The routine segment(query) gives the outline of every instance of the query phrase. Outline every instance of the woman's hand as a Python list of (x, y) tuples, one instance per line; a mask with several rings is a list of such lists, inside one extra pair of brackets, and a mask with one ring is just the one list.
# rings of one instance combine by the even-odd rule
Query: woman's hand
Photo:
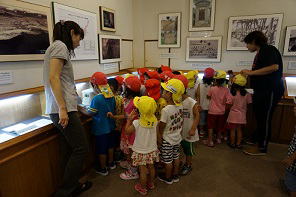
[(59, 111), (59, 124), (64, 128), (66, 128), (68, 124), (69, 119), (68, 114), (66, 108), (61, 108)]
[(240, 73), (245, 76), (250, 75), (251, 75), (251, 72), (253, 71), (245, 69), (240, 72)]

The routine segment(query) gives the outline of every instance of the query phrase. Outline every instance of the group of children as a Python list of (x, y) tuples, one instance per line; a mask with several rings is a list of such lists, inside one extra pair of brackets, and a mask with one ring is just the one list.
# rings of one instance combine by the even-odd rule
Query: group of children
[[(109, 171), (116, 168), (116, 161), (120, 161), (120, 166), (127, 170), (119, 175), (123, 180), (139, 179), (139, 183), (135, 185), (135, 190), (144, 195), (155, 187), (154, 182), (156, 174), (158, 174), (158, 179), (168, 184), (179, 182), (179, 175), (188, 175), (192, 169), (192, 158), (195, 154), (195, 147), (200, 135), (205, 136), (207, 130), (207, 138), (203, 142), (208, 146), (213, 147), (215, 143), (220, 143), (227, 138), (226, 129), (230, 129), (230, 135), (229, 146), (233, 148), (241, 148), (242, 128), (246, 121), (247, 104), (251, 103), (251, 95), (245, 90), (246, 78), (239, 74), (227, 80), (225, 71), (215, 71), (211, 68), (207, 68), (204, 72), (203, 80), (199, 83), (197, 71), (190, 71), (184, 74), (180, 71), (172, 71), (168, 66), (163, 66), (155, 71), (144, 68), (138, 69), (139, 77), (129, 74), (108, 79), (105, 74), (98, 72), (94, 73), (90, 81), (96, 95), (93, 99), (89, 107), (83, 110), (84, 113), (93, 116), (92, 131), (95, 137), (95, 151), (97, 155), (97, 161), (95, 166), (96, 172), (102, 175), (108, 175)], [(184, 154), (184, 161), (180, 162), (180, 150), (181, 146)], [(163, 173), (157, 173), (155, 169), (156, 165), (158, 169), (163, 169)]]

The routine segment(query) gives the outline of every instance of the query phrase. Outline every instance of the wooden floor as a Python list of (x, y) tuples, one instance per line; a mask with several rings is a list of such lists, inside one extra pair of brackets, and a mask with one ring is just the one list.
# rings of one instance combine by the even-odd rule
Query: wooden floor
[[(198, 147), (198, 154), (194, 160), (194, 169), (191, 174), (185, 177), (181, 177), (180, 182), (172, 185), (167, 185), (157, 180), (155, 190), (149, 192), (148, 196), (155, 197), (173, 197), (177, 196), (188, 197), (206, 196), (245, 197), (257, 197), (275, 197), (288, 196), (280, 189), (279, 180), (284, 174), (284, 168), (280, 162), (285, 156), (288, 148), (286, 145), (270, 144), (270, 152), (267, 156), (255, 157), (247, 156), (238, 150), (233, 150), (224, 144), (216, 146), (215, 148), (209, 148), (199, 144)], [(124, 181), (119, 178), (119, 173), (124, 170), (118, 168), (105, 178), (91, 171), (90, 179), (94, 184), (93, 188), (81, 196), (86, 197), (122, 197), (141, 196), (134, 189), (134, 185), (137, 181)]]

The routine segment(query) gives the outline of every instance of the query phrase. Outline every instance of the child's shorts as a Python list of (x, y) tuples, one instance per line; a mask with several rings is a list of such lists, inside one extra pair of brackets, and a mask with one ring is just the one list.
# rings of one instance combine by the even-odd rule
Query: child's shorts
[(223, 132), (225, 128), (226, 120), (224, 114), (222, 115), (218, 115), (208, 114), (207, 119), (208, 126), (207, 124), (208, 129), (214, 129), (218, 132)]
[(133, 152), (131, 157), (132, 161), (132, 165), (135, 166), (145, 165), (150, 164), (154, 164), (155, 162), (159, 162), (159, 151), (157, 150), (150, 153), (144, 154), (143, 154), (135, 152)]
[(227, 129), (234, 129), (241, 128), (246, 125), (244, 124), (230, 123), (228, 121), (227, 125)]
[(114, 130), (113, 132), (112, 130), (112, 134), (114, 139), (114, 146), (115, 148), (120, 147), (121, 133), (119, 130)]
[(181, 143), (182, 148), (185, 155), (188, 156), (192, 156), (196, 155), (195, 144), (194, 142), (189, 142), (185, 140), (182, 140)]
[(103, 154), (103, 155), (107, 154), (109, 149), (111, 149), (115, 147), (115, 141), (113, 136), (112, 133), (107, 133), (109, 134), (98, 135), (100, 136), (95, 136), (95, 150), (96, 154)]
[(200, 113), (200, 120), (199, 125), (201, 126), (205, 126), (207, 124), (207, 120), (208, 110), (202, 110)]
[(296, 192), (296, 175), (291, 173), (290, 171), (286, 170), (285, 178), (284, 182), (285, 180), (285, 184), (289, 191), (292, 192)]
[(161, 161), (165, 163), (172, 163), (173, 161), (174, 160), (178, 159), (180, 154), (180, 144), (174, 145), (172, 145), (168, 142), (164, 140), (163, 139), (160, 149), (161, 154), (160, 155)]

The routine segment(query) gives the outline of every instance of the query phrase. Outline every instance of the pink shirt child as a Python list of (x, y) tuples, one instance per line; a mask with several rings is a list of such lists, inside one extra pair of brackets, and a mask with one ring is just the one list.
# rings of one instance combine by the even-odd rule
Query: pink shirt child
[(251, 94), (248, 93), (244, 96), (241, 95), (239, 91), (236, 92), (236, 96), (231, 95), (230, 93), (227, 99), (227, 104), (231, 104), (232, 105), (227, 121), (228, 123), (241, 124), (245, 124), (247, 123), (246, 119), (247, 107), (248, 104), (252, 103), (252, 98)]
[(211, 87), (208, 93), (208, 97), (209, 95), (211, 98), (209, 106), (209, 109), (208, 113), (214, 115), (224, 115), (225, 113), (225, 109), (227, 98), (230, 93), (229, 94), (229, 89), (225, 87), (216, 86), (212, 86), (214, 87)]

